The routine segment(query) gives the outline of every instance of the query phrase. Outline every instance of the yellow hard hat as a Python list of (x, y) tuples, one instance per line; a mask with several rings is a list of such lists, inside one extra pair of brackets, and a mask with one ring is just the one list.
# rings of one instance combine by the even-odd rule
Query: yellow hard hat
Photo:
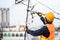
[(54, 16), (53, 12), (49, 12), (45, 14), (46, 19), (50, 21), (53, 21), (54, 20)]

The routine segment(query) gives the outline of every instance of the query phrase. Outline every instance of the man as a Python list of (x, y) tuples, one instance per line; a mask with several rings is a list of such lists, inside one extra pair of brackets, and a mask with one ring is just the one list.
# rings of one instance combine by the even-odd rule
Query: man
[[(37, 30), (33, 31), (34, 30), (30, 30), (27, 28), (25, 28), (25, 31), (29, 34), (33, 35), (34, 36), (39, 36), (40, 34), (40, 40), (54, 40), (54, 33), (55, 31), (53, 23), (54, 17), (54, 16), (53, 12), (49, 12), (45, 14), (45, 19), (42, 15), (42, 13), (38, 12), (37, 15), (41, 17), (42, 18), (40, 18), (45, 25), (41, 28)], [(34, 11), (33, 14), (35, 14)]]

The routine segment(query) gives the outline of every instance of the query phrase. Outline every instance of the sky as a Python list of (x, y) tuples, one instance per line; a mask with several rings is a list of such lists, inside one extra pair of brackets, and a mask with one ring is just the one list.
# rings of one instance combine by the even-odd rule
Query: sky
[[(25, 10), (27, 10), (27, 6), (24, 5), (20, 3), (16, 5), (15, 2), (15, 0), (0, 0), (0, 8), (9, 8), (10, 10), (9, 11), (10, 19), (9, 23), (10, 21), (10, 26), (15, 25), (26, 25), (26, 15), (27, 11)], [(41, 12), (45, 14), (47, 12), (52, 11), (46, 7), (42, 5), (37, 2), (38, 1), (42, 3), (48, 6), (55, 11), (60, 13), (60, 0), (37, 0), (37, 1), (35, 0), (31, 0), (30, 3), (31, 6), (35, 5), (36, 3), (36, 5), (33, 10), (39, 12)], [(33, 26), (39, 26), (43, 25), (43, 24), (40, 19), (41, 18), (36, 15), (37, 14), (32, 15), (34, 16), (33, 23), (31, 23), (32, 18), (30, 13), (27, 15), (29, 15), (28, 18), (28, 26), (32, 27)], [(54, 22), (54, 23), (56, 26), (56, 27), (60, 25), (60, 20), (55, 19)], [(55, 17), (56, 17), (60, 18), (60, 15), (58, 15), (55, 13), (54, 12)], [(22, 1), (26, 4), (27, 4), (27, 0)]]

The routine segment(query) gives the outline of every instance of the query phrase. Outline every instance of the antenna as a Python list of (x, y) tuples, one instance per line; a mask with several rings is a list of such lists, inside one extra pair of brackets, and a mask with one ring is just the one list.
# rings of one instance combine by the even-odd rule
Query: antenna
[[(27, 29), (27, 25), (28, 17), (28, 11), (27, 12), (26, 21), (26, 27)], [(28, 0), (28, 2), (27, 11), (28, 9), (29, 11), (29, 6), (30, 0)], [(24, 40), (26, 40), (26, 33), (25, 31)]]

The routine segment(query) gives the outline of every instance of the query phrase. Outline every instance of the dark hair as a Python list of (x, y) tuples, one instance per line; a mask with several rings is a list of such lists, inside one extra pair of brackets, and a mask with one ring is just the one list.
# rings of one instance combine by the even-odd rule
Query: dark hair
[(46, 21), (46, 23), (51, 24), (53, 21), (46, 20), (48, 19), (46, 18), (45, 17)]

